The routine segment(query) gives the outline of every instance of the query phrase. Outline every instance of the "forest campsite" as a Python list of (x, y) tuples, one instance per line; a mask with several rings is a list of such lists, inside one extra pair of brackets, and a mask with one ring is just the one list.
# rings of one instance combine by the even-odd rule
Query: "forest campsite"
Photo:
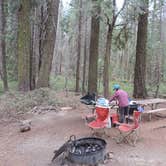
[(165, 28), (166, 24), (166, 0), (160, 0), (14, 0), (0, 0), (0, 166), (120, 166), (166, 166), (166, 150), (165, 146), (166, 140), (166, 34)]

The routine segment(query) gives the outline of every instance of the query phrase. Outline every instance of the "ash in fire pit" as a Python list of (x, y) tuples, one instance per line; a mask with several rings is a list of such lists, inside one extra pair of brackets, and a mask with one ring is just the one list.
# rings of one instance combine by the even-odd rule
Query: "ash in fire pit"
[(88, 138), (82, 138), (74, 141), (71, 145), (69, 149), (68, 158), (71, 162), (79, 164), (95, 165), (100, 162), (104, 161), (105, 155), (106, 144), (105, 140), (104, 140), (100, 138), (86, 137)]
[(94, 143), (92, 144), (93, 143), (90, 144), (86, 143), (88, 144), (83, 144), (75, 146), (73, 146), (70, 152), (78, 155), (88, 155), (88, 153), (93, 153), (97, 151), (99, 151), (103, 148), (99, 145)]
[[(70, 139), (59, 148), (60, 149), (54, 152), (55, 154), (52, 160), (52, 162), (61, 154), (64, 152), (66, 155), (65, 154), (65, 159), (71, 163), (75, 164), (80, 164), (94, 166), (101, 162), (104, 162), (106, 155), (106, 151), (105, 153), (106, 147), (106, 141), (100, 138), (92, 137), (87, 137), (79, 139), (76, 139), (75, 136), (70, 136)], [(65, 161), (64, 159), (63, 161)]]

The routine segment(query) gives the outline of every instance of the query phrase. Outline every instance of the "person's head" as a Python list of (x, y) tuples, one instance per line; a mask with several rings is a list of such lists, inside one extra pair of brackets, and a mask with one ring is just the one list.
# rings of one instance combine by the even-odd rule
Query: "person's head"
[(120, 85), (118, 84), (114, 84), (113, 86), (113, 90), (117, 90), (116, 91), (120, 89)]

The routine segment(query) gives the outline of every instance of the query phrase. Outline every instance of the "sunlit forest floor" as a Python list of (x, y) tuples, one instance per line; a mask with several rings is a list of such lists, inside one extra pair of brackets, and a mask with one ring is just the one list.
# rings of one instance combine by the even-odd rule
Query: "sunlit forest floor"
[[(51, 160), (53, 156), (53, 151), (57, 149), (65, 142), (69, 139), (70, 135), (76, 135), (77, 138), (91, 136), (91, 131), (85, 123), (82, 117), (86, 114), (91, 112), (91, 108), (79, 102), (80, 95), (75, 96), (74, 93), (55, 92), (55, 91), (47, 89), (40, 89), (42, 90), (27, 94), (15, 94), (9, 93), (1, 97), (0, 108), (0, 165), (5, 166), (46, 166), (50, 165), (61, 166), (61, 158), (57, 158), (54, 164), (51, 164)], [(112, 165), (117, 166), (158, 166), (156, 165), (165, 166), (166, 160), (165, 156), (166, 152), (165, 144), (166, 142), (166, 128), (163, 126), (166, 125), (166, 118), (161, 118), (153, 116), (151, 121), (148, 121), (146, 116), (143, 116), (141, 124), (140, 137), (135, 147), (123, 143), (118, 145), (113, 139), (118, 133), (115, 128), (107, 129), (107, 134), (111, 137), (103, 137), (107, 142), (106, 152), (112, 152), (112, 157), (103, 165), (108, 166)], [(31, 120), (31, 130), (26, 132), (21, 133), (19, 130), (19, 125), (22, 120)]]

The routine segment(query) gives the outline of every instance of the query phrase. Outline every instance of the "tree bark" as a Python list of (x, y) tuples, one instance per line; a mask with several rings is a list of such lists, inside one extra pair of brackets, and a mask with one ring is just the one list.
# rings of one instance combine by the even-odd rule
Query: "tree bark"
[(32, 21), (31, 22), (31, 38), (30, 53), (30, 90), (34, 90), (36, 86), (36, 51), (35, 53), (36, 47), (35, 48), (36, 44), (34, 43), (37, 43), (36, 36), (36, 31), (37, 29), (35, 25), (37, 23), (34, 21), (37, 21), (36, 16), (36, 9), (34, 6), (31, 12), (31, 16), (32, 15), (34, 16), (34, 20)]
[(42, 36), (40, 48), (41, 49), (40, 54), (41, 52), (40, 62), (39, 75), (37, 83), (37, 88), (44, 87), (49, 87), (49, 80), (51, 69), (52, 61), (53, 57), (54, 49), (56, 34), (57, 22), (58, 18), (59, 0), (47, 0), (47, 10), (45, 15), (44, 16), (44, 23), (43, 21), (44, 27), (43, 25), (44, 30)]
[(82, 78), (83, 76), (82, 83), (82, 93), (83, 95), (86, 91), (85, 88), (86, 74), (87, 59), (87, 21), (88, 23), (87, 19), (87, 15), (85, 18), (85, 27), (84, 42), (84, 50), (83, 65), (83, 73)]
[(8, 85), (7, 76), (6, 61), (6, 50), (5, 35), (5, 27), (6, 23), (5, 14), (5, 2), (4, 0), (0, 0), (0, 22), (1, 20), (0, 27), (0, 34), (1, 38), (0, 39), (0, 56), (2, 57), (0, 57), (2, 64), (0, 66), (2, 67), (1, 70), (2, 70), (1, 74), (3, 82), (4, 90), (4, 91), (8, 91)]
[(30, 44), (31, 40), (30, 23), (30, 18), (29, 20), (30, 12), (30, 1), (24, 0), (20, 0), (20, 6), (18, 16), (18, 54), (18, 86), (19, 90), (24, 91), (26, 91), (30, 90)]
[(7, 29), (6, 31), (7, 35), (6, 40), (6, 45), (7, 63), (8, 77), (13, 80), (18, 81), (18, 44), (17, 46), (18, 42), (18, 13), (19, 1), (17, 0), (15, 1), (11, 0), (7, 0), (6, 17), (7, 17), (6, 28)]
[[(160, 42), (163, 43), (164, 43), (164, 36), (163, 33), (164, 35), (163, 31), (164, 32), (163, 28), (164, 29), (162, 24), (164, 23), (162, 22), (163, 16), (163, 7), (161, 1), (160, 3), (160, 26), (159, 24), (160, 28)], [(162, 44), (161, 45), (161, 81), (164, 81), (164, 71), (165, 57), (164, 48)]]
[(145, 13), (139, 14), (138, 23), (137, 39), (136, 52), (136, 57), (134, 79), (134, 88), (133, 97), (138, 98), (144, 98), (147, 96), (146, 85), (146, 53), (147, 35), (148, 17), (148, 11), (147, 13), (148, 6), (147, 8), (148, 4), (147, 2), (146, 11)]
[(75, 91), (78, 92), (80, 91), (80, 87), (79, 83), (80, 79), (80, 64), (81, 50), (81, 30), (82, 16), (82, 0), (79, 0), (79, 16), (78, 31), (78, 35), (77, 39), (78, 37), (77, 41), (78, 39), (77, 48), (77, 60), (76, 75), (76, 87)]
[(115, 25), (111, 26), (113, 25), (109, 25), (108, 28), (107, 36), (106, 45), (106, 50), (104, 58), (104, 64), (103, 79), (104, 93), (104, 97), (107, 98), (109, 97), (109, 71), (110, 63), (110, 59), (112, 40), (113, 26)]
[(104, 64), (103, 79), (104, 95), (105, 98), (108, 98), (109, 96), (109, 73), (110, 61), (111, 51), (112, 39), (114, 27), (116, 22), (117, 18), (121, 12), (124, 8), (126, 3), (126, 0), (124, 1), (121, 9), (116, 13), (115, 14), (116, 8), (116, 0), (113, 0), (112, 7), (112, 20), (110, 20), (108, 15), (105, 14), (106, 16), (108, 29), (107, 34), (106, 46), (106, 50), (104, 58)]
[(3, 50), (2, 52), (2, 47), (3, 43), (2, 45), (3, 38), (3, 34), (2, 30), (3, 28), (2, 29), (3, 25), (2, 16), (3, 18), (2, 13), (2, 0), (0, 0), (0, 78), (2, 79), (3, 78), (2, 73), (2, 54)]
[(90, 48), (89, 63), (89, 67), (88, 84), (88, 92), (91, 93), (96, 93), (97, 95), (97, 85), (98, 69), (98, 52), (99, 36), (99, 27), (100, 19), (99, 21), (100, 8), (99, 3), (98, 5), (97, 0), (92, 0), (92, 3), (94, 3), (94, 14), (92, 15), (91, 26), (91, 31), (90, 44)]

